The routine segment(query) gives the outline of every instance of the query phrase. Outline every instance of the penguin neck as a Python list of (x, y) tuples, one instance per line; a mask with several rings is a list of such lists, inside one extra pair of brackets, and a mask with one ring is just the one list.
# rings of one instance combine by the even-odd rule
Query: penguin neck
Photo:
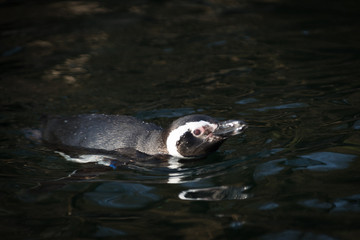
[(163, 130), (156, 130), (151, 132), (142, 141), (142, 142), (138, 144), (142, 147), (141, 151), (151, 155), (159, 155), (157, 154), (164, 155), (168, 155), (168, 153), (166, 145), (166, 138), (164, 138), (164, 134)]

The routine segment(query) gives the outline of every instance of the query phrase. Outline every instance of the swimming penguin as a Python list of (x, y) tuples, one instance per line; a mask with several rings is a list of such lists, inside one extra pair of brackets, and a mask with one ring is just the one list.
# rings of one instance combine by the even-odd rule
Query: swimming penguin
[(198, 158), (203, 157), (218, 149), (223, 142), (230, 136), (237, 135), (243, 132), (247, 126), (243, 121), (235, 120), (231, 120), (220, 122), (213, 118), (205, 115), (190, 115), (182, 117), (172, 122), (169, 127), (164, 129), (154, 124), (141, 121), (133, 117), (117, 115), (91, 114), (80, 115), (67, 117), (49, 117), (43, 122), (42, 131), (42, 139), (45, 143), (59, 147), (72, 147), (91, 150), (111, 151), (120, 152), (124, 149), (132, 149), (148, 155), (168, 155), (179, 158)]

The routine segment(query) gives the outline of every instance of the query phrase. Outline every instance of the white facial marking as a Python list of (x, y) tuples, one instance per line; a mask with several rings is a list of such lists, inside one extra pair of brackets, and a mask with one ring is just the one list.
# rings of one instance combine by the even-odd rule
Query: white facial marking
[(208, 125), (213, 127), (215, 129), (218, 125), (214, 124), (202, 120), (202, 121), (193, 122), (189, 122), (184, 125), (178, 127), (170, 132), (166, 142), (167, 149), (169, 154), (175, 157), (182, 158), (188, 158), (184, 156), (183, 156), (178, 152), (176, 144), (185, 133), (190, 130), (191, 132), (198, 128)]

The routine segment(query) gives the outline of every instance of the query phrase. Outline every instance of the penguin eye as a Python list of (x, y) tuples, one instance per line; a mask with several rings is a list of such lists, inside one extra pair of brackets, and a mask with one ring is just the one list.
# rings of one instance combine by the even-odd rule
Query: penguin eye
[(193, 134), (196, 136), (198, 136), (203, 132), (199, 129), (195, 129), (193, 132)]

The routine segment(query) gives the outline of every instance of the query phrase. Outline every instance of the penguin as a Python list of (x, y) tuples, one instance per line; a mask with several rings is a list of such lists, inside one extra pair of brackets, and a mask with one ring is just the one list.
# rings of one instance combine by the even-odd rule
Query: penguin
[(217, 150), (220, 146), (227, 138), (243, 133), (247, 126), (245, 122), (238, 120), (219, 121), (209, 116), (199, 114), (184, 116), (174, 121), (166, 128), (162, 128), (152, 123), (147, 123), (130, 116), (97, 114), (84, 114), (80, 115), (65, 117), (59, 116), (47, 117), (43, 122), (41, 130), (42, 141), (49, 145), (55, 146), (59, 149), (76, 148), (92, 151), (112, 152), (116, 152), (120, 153), (129, 149), (151, 156), (165, 155), (183, 159), (202, 158)]

